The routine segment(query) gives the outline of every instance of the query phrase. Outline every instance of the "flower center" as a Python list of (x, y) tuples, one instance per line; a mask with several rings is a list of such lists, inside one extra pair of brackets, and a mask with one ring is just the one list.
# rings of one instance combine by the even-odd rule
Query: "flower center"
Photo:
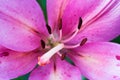
[(51, 49), (43, 55), (40, 57), (38, 57), (39, 63), (38, 61), (39, 66), (40, 64), (41, 66), (46, 64), (50, 62), (51, 61), (49, 61), (51, 57), (62, 49), (64, 48), (64, 44), (60, 43), (62, 44), (59, 44)]
[[(62, 40), (62, 19), (60, 19), (59, 28), (59, 39), (55, 39), (54, 35), (53, 35), (50, 27), (47, 23), (46, 27), (48, 31), (48, 32), (50, 35), (49, 39), (47, 41), (47, 45), (42, 39), (41, 41), (41, 45), (43, 49), (49, 48), (47, 49), (49, 49), (46, 53), (39, 57), (38, 58), (38, 63), (41, 67), (42, 66), (49, 63), (50, 62), (50, 58), (57, 53), (61, 58), (63, 61), (64, 57), (65, 59), (66, 53), (64, 54), (65, 51), (63, 49), (64, 47), (64, 49), (75, 48), (79, 46), (81, 46), (85, 44), (87, 40), (87, 38), (85, 38), (79, 43), (75, 45), (65, 45), (65, 43), (69, 41), (75, 37), (80, 29), (82, 24), (82, 20), (83, 19), (79, 18), (79, 22), (78, 27), (74, 33), (68, 38), (64, 40)], [(62, 50), (63, 52), (62, 54), (60, 50)]]

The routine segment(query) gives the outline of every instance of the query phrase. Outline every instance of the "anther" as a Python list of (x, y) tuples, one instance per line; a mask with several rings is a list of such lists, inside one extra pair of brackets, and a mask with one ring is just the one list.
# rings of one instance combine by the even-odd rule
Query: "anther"
[(61, 60), (64, 60), (66, 57), (66, 53), (63, 53), (61, 56)]
[(44, 50), (45, 47), (45, 43), (42, 39), (41, 41), (41, 45)]
[(47, 29), (49, 34), (53, 33), (51, 31), (51, 27), (47, 24), (46, 23), (46, 27)]
[(82, 46), (87, 42), (87, 38), (85, 38), (81, 41), (80, 46)]
[(59, 22), (58, 26), (60, 31), (62, 28), (62, 19), (60, 19)]
[(81, 16), (79, 19), (78, 29), (80, 29), (82, 25), (82, 21), (83, 23)]
[(68, 38), (62, 41), (64, 43), (65, 43), (69, 41), (75, 37), (78, 33), (82, 25), (82, 21), (83, 22), (81, 17), (79, 19), (78, 28), (77, 28), (75, 32), (74, 30), (74, 33)]

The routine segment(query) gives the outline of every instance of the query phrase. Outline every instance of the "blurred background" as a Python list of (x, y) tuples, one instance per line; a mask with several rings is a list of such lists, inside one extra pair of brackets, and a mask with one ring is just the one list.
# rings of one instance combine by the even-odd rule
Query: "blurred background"
[[(46, 0), (38, 0), (36, 1), (40, 4), (40, 8), (41, 6), (44, 13), (46, 21), (47, 23), (47, 18), (46, 5)], [(27, 74), (22, 76), (21, 76), (17, 78), (11, 80), (28, 80), (29, 75), (30, 73)], [(120, 45), (120, 36), (117, 37), (110, 42), (112, 42), (119, 43)], [(82, 79), (85, 80), (90, 80), (88, 79), (83, 76)], [(29, 4), (29, 3), (28, 2), (28, 4)]]

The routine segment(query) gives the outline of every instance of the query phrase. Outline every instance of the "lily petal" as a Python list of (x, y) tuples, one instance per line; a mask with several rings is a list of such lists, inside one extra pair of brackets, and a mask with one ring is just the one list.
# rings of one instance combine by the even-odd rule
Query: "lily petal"
[[(82, 19), (84, 22), (84, 18), (88, 13), (89, 15), (91, 11), (92, 12), (96, 7), (96, 5), (99, 5), (101, 1), (99, 0), (95, 1), (97, 0), (89, 0), (91, 1), (87, 0), (69, 0), (68, 4), (65, 9), (62, 16), (63, 26), (62, 24), (63, 27), (62, 28), (63, 36), (67, 36), (72, 33), (78, 29), (79, 19), (79, 18), (83, 18)], [(82, 25), (84, 24), (83, 22)]]
[[(47, 0), (47, 7), (48, 17), (48, 21), (51, 27), (56, 27), (54, 28), (58, 27), (60, 20), (61, 18), (62, 20), (62, 28), (63, 36), (68, 36), (66, 35), (70, 34), (77, 29), (80, 16), (81, 18), (82, 16), (83, 21), (83, 25), (87, 23), (85, 22), (87, 22), (95, 16), (111, 1), (109, 0), (105, 0), (107, 1), (101, 0), (89, 0), (91, 1), (87, 0), (83, 0), (85, 1), (79, 0), (58, 0), (60, 1), (56, 0)], [(90, 16), (89, 17), (89, 18), (86, 17)], [(81, 26), (83, 27), (85, 26)]]
[(10, 80), (10, 79), (18, 77), (23, 75), (29, 72), (34, 68), (37, 63), (37, 55), (32, 53), (21, 53), (12, 51), (5, 48), (1, 46), (0, 47), (0, 80)]
[[(45, 26), (44, 15), (43, 17), (42, 10), (41, 11), (40, 7), (37, 2), (38, 1), (32, 0), (21, 0), (23, 1), (15, 0), (10, 1), (8, 0), (1, 0), (0, 3), (0, 44), (4, 46), (13, 50), (20, 51), (27, 51), (32, 50), (38, 47), (39, 45), (39, 41), (41, 36), (42, 37), (46, 35), (47, 35), (47, 30)], [(23, 44), (24, 42), (24, 46)], [(41, 34), (43, 35), (40, 35)]]
[[(120, 35), (120, 22), (119, 24), (120, 18), (120, 13), (119, 15), (120, 9), (120, 1), (118, 0), (112, 0), (114, 1), (109, 1), (109, 3), (104, 7), (106, 8), (102, 8), (104, 9), (96, 15), (95, 14), (96, 13), (97, 13), (95, 9), (95, 11), (91, 12), (92, 13), (87, 16), (89, 17), (85, 19), (85, 23), (86, 22), (83, 26), (83, 28), (79, 31), (78, 35), (77, 35), (68, 43), (79, 43), (79, 40), (84, 37), (88, 38), (88, 42), (99, 41), (109, 41)], [(92, 19), (91, 15), (92, 17), (94, 13), (94, 16)], [(91, 18), (91, 20), (87, 20), (90, 18)], [(98, 8), (97, 10), (99, 10), (99, 6)], [(100, 7), (102, 5), (101, 3)], [(83, 21), (84, 23), (84, 20)]]
[(41, 66), (35, 69), (30, 75), (29, 80), (44, 80), (42, 79), (47, 80), (81, 80), (80, 76), (81, 76), (79, 71), (78, 68), (74, 67), (76, 66), (71, 65), (65, 61), (62, 61), (57, 59), (55, 63), (54, 62), (46, 65), (45, 66)]
[(120, 80), (120, 45), (118, 44), (107, 42), (100, 42), (96, 43), (90, 43), (86, 44), (81, 47), (74, 49), (73, 52), (77, 54), (73, 56), (71, 56), (77, 67), (78, 66), (80, 69), (82, 74), (88, 78), (88, 79), (93, 80)]
[(53, 30), (57, 27), (58, 27), (59, 21), (67, 4), (69, 1), (72, 1), (70, 0), (47, 0), (47, 10), (48, 14), (47, 12), (48, 16), (48, 23)]

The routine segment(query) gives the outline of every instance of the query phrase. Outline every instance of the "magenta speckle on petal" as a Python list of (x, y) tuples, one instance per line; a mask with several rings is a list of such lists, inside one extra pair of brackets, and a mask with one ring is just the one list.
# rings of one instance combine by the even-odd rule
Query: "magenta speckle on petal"
[(2, 52), (1, 54), (0, 52), (0, 57), (7, 56), (9, 56), (9, 52)]
[(116, 59), (119, 60), (120, 60), (120, 56), (116, 55)]
[(116, 80), (120, 80), (120, 77), (115, 75), (115, 76), (112, 77)]
[(118, 64), (116, 65), (120, 67), (120, 63)]
[(118, 76), (113, 76), (113, 78), (116, 78)]

